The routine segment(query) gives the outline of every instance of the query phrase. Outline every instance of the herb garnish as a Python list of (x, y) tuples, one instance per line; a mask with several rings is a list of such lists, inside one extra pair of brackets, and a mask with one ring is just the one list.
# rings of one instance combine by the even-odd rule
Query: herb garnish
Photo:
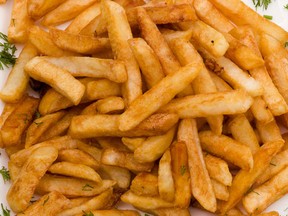
[[(7, 206), (5, 209), (4, 207), (2, 203), (1, 202), (1, 207), (3, 216), (10, 216), (10, 210), (7, 209)], [(1, 216), (2, 216), (2, 215), (1, 214)]]
[(94, 187), (88, 184), (85, 184), (82, 188), (83, 191), (92, 191), (92, 190)]
[(46, 204), (49, 199), (49, 196), (44, 200), (43, 205), (44, 206)]
[(263, 17), (269, 20), (272, 20), (273, 18), (273, 16), (269, 15), (263, 15)]
[(288, 9), (288, 4), (284, 5), (284, 8), (287, 9)]
[(182, 165), (180, 168), (180, 174), (183, 176), (185, 174), (186, 170), (187, 169), (185, 165)]
[(257, 9), (259, 7), (263, 7), (263, 9), (267, 10), (268, 6), (271, 2), (271, 0), (252, 0), (254, 5), (256, 8)]
[(17, 49), (16, 48), (14, 44), (9, 43), (8, 38), (6, 35), (0, 32), (0, 39), (4, 40), (2, 41), (4, 42), (0, 42), (0, 49), (1, 47), (0, 56), (0, 69), (2, 70), (5, 68), (2, 66), (9, 67), (9, 65), (14, 65), (16, 61), (15, 53)]
[(94, 216), (94, 215), (91, 211), (88, 213), (83, 210), (82, 213), (83, 211), (83, 216)]
[(5, 183), (10, 180), (10, 176), (9, 172), (6, 167), (2, 166), (2, 170), (1, 168), (0, 173), (1, 174), (4, 181), (4, 183)]

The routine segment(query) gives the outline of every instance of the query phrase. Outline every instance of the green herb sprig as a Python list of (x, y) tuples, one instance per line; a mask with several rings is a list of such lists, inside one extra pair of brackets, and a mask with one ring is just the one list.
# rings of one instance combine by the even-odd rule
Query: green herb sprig
[(82, 211), (83, 212), (83, 216), (94, 216), (94, 215), (91, 211), (87, 213), (88, 212)]
[(10, 180), (10, 176), (9, 172), (6, 167), (2, 166), (2, 170), (1, 168), (0, 173), (1, 174), (4, 181), (4, 183), (5, 183)]
[(252, 0), (254, 5), (256, 8), (257, 9), (259, 7), (263, 7), (263, 9), (267, 10), (268, 7), (271, 2), (271, 0)]
[(5, 67), (9, 67), (9, 65), (14, 65), (16, 61), (15, 53), (17, 49), (16, 48), (14, 44), (12, 44), (8, 41), (8, 37), (4, 34), (0, 32), (0, 39), (4, 42), (0, 42), (0, 47), (1, 51), (0, 52), (0, 69), (3, 70), (5, 65)]
[(2, 214), (0, 216), (2, 216), (3, 213), (3, 216), (10, 216), (10, 210), (8, 210), (6, 206), (5, 209), (2, 203), (1, 204)]

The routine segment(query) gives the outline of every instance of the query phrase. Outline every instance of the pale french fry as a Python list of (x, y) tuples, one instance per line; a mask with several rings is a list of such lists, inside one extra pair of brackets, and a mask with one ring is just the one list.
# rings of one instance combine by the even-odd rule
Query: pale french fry
[[(252, 105), (253, 101), (252, 97), (248, 95), (248, 93), (242, 90), (232, 90), (234, 91), (221, 92), (201, 94), (174, 99), (160, 109), (159, 112), (163, 112), (176, 113), (178, 114), (180, 118), (190, 118), (212, 116), (214, 115), (229, 114), (227, 115), (243, 113), (247, 111), (250, 107)], [(190, 111), (193, 110), (193, 112)]]
[(8, 38), (10, 42), (15, 43), (23, 43), (27, 42), (29, 33), (29, 29), (33, 24), (32, 20), (30, 18), (27, 12), (27, 0), (17, 0), (13, 2), (13, 6), (12, 11), (10, 24), (8, 28)]
[[(210, 71), (209, 72), (209, 73), (214, 82), (216, 86), (218, 91), (220, 92), (231, 91), (232, 89), (232, 87), (225, 81), (220, 77), (218, 76), (214, 73)], [(214, 67), (212, 69), (212, 71), (217, 71), (221, 70), (220, 66), (216, 64), (214, 64), (210, 66)], [(208, 68), (210, 68), (211, 69), (209, 65)], [(206, 62), (205, 63), (206, 65)], [(218, 68), (215, 68), (216, 67)]]
[(253, 129), (248, 120), (244, 114), (240, 114), (233, 117), (232, 118), (228, 126), (231, 132), (234, 139), (239, 142), (247, 146), (251, 149), (252, 154), (253, 154), (258, 150), (260, 146), (259, 144), (256, 136)]
[[(185, 41), (189, 41), (191, 38), (192, 34), (192, 30), (180, 31), (176, 31), (164, 28), (161, 28), (160, 31), (164, 37), (167, 42), (169, 43), (177, 39), (180, 39)], [(184, 63), (179, 62), (182, 64)], [(181, 60), (179, 59), (178, 59), (179, 61)], [(170, 43), (169, 46), (170, 48)]]
[(229, 19), (224, 16), (214, 5), (207, 0), (194, 0), (194, 4), (193, 5), (195, 9), (197, 16), (204, 22), (214, 28), (218, 31), (223, 32), (228, 32), (234, 28), (233, 24), (231, 23)]
[[(101, 79), (93, 81), (87, 83), (86, 92), (86, 96), (88, 100), (93, 100), (103, 98), (110, 96), (121, 96), (121, 92), (120, 85), (117, 83), (115, 83), (106, 79)], [(101, 89), (101, 91), (98, 90)]]
[(190, 212), (189, 209), (175, 208), (164, 208), (160, 209), (150, 210), (150, 212), (158, 216), (168, 216), (177, 215), (186, 216), (190, 216)]
[(124, 101), (121, 97), (111, 96), (97, 101), (97, 106), (96, 110), (101, 114), (115, 114), (120, 113), (124, 110), (125, 106)]
[[(91, 36), (87, 36), (69, 33), (65, 31), (54, 28), (49, 28), (49, 32), (54, 43), (60, 48), (67, 51), (79, 53), (88, 55), (89, 54), (93, 54), (110, 48), (110, 43), (108, 38), (96, 38)], [(73, 46), (70, 45), (73, 44)]]
[[(95, 216), (140, 216), (140, 215), (137, 211), (133, 210), (120, 210), (112, 209), (110, 210), (95, 210), (87, 212), (88, 213), (84, 212), (87, 214), (87, 213), (90, 214), (90, 212)], [(84, 214), (82, 213), (80, 214), (74, 215), (77, 216), (81, 216)]]
[(245, 215), (241, 212), (243, 211), (241, 211), (237, 208), (234, 208), (230, 209), (227, 213), (226, 212), (227, 216), (243, 216)]
[(174, 200), (175, 192), (174, 182), (172, 174), (172, 170), (171, 157), (170, 149), (167, 149), (164, 153), (159, 162), (158, 177), (158, 189), (160, 197), (164, 200), (171, 202)]
[(55, 9), (46, 14), (43, 18), (41, 22), (41, 24), (45, 26), (56, 25), (63, 23), (72, 19), (75, 17), (84, 10), (97, 1), (95, 0), (85, 0), (80, 2), (76, 2), (72, 0), (67, 0)]
[(81, 111), (81, 115), (94, 115), (98, 114), (97, 108), (98, 104), (97, 102), (99, 102), (97, 101), (95, 102), (94, 102), (87, 106)]
[(97, 143), (99, 143), (99, 145), (100, 145), (102, 149), (113, 148), (117, 149), (121, 151), (125, 151), (129, 152), (130, 150), (122, 143), (121, 138), (117, 137), (99, 137), (101, 138), (96, 138)]
[(74, 55), (74, 53), (67, 51), (61, 49), (55, 45), (48, 32), (45, 31), (39, 27), (35, 25), (33, 25), (29, 30), (29, 40), (37, 49), (41, 54), (45, 55), (58, 57), (63, 56), (69, 56)]
[(131, 183), (130, 190), (134, 193), (141, 196), (159, 196), (158, 187), (158, 177), (150, 173), (145, 172), (141, 172), (143, 173), (140, 173), (135, 177)]
[(210, 131), (203, 131), (199, 133), (199, 137), (202, 148), (206, 151), (232, 163), (233, 164), (245, 170), (249, 170), (254, 167), (253, 166), (253, 160), (252, 153), (249, 147), (245, 146), (244, 145), (229, 137), (224, 135), (216, 135), (214, 134)]
[(100, 36), (107, 32), (107, 25), (106, 21), (104, 17), (101, 13), (93, 19), (82, 29), (80, 33), (81, 35), (94, 36)]
[(7, 200), (10, 206), (13, 211), (18, 213), (23, 211), (27, 208), (34, 193), (34, 191), (39, 182), (41, 178), (45, 173), (50, 165), (55, 161), (58, 155), (58, 150), (53, 147), (41, 147), (34, 151), (22, 167), (20, 172), (18, 176), (13, 183), (9, 190), (7, 194)]
[(111, 47), (116, 58), (124, 62), (128, 76), (127, 80), (122, 87), (122, 92), (126, 105), (130, 104), (134, 100), (140, 95), (142, 94), (142, 89), (141, 76), (139, 68), (137, 63), (130, 48), (127, 40), (133, 38), (131, 31), (124, 9), (116, 3), (109, 0), (104, 0), (106, 1), (102, 1), (102, 14), (107, 24), (108, 33), (110, 41)]
[(62, 212), (62, 211), (70, 206), (70, 201), (64, 196), (61, 193), (54, 191), (51, 192), (43, 196), (38, 200), (27, 208), (25, 211), (18, 214), (16, 214), (20, 216), (29, 215), (44, 215), (51, 216), (58, 215), (58, 213)]
[(223, 184), (223, 185), (230, 186), (231, 186), (232, 182), (232, 175), (229, 170), (229, 168), (227, 162), (221, 159), (211, 155), (207, 153), (204, 153), (204, 157), (203, 155), (205, 161), (206, 167), (210, 177)]
[(254, 97), (254, 101), (250, 109), (252, 113), (255, 118), (256, 119), (260, 122), (267, 123), (271, 121), (273, 121), (274, 117), (270, 110), (267, 106), (266, 102), (261, 98), (263, 97), (258, 96), (256, 97)]
[[(48, 84), (53, 87), (53, 88), (73, 102), (74, 106), (75, 105), (79, 104), (82, 97), (83, 97), (85, 90), (85, 86), (73, 77), (69, 72), (46, 61), (35, 57), (27, 63), (25, 67), (25, 71), (33, 78), (40, 81)], [(73, 91), (70, 90), (73, 89)]]
[(254, 155), (254, 166), (250, 171), (242, 169), (236, 175), (233, 180), (232, 185), (229, 189), (229, 197), (228, 201), (223, 204), (220, 208), (220, 213), (224, 213), (228, 211), (234, 207), (242, 198), (245, 194), (251, 187), (257, 178), (261, 174), (265, 171), (274, 155), (282, 148), (283, 144), (283, 140), (280, 140), (272, 142), (268, 142), (262, 145), (258, 151)]
[(198, 132), (196, 122), (194, 119), (183, 119), (180, 123), (178, 129), (177, 140), (185, 142), (187, 148), (188, 158), (188, 167), (191, 179), (190, 182), (193, 197), (203, 206), (203, 208), (208, 210), (212, 212), (215, 212), (217, 208), (216, 205), (216, 200), (215, 196), (209, 175), (203, 158), (202, 151), (198, 135)]
[(65, 30), (66, 31), (70, 33), (77, 34), (79, 34), (84, 27), (89, 24), (91, 20), (92, 20), (101, 13), (101, 11), (100, 2), (97, 2), (95, 3), (81, 13), (76, 17), (73, 20)]
[[(136, 99), (120, 117), (119, 124), (119, 128), (122, 132), (133, 128), (146, 118), (156, 111), (162, 106), (168, 103), (176, 94), (181, 92), (184, 88), (188, 86), (199, 73), (202, 67), (197, 62), (193, 62), (177, 71), (176, 73), (170, 74), (164, 78), (157, 84), (152, 88)], [(169, 85), (169, 89), (167, 88)], [(174, 81), (177, 80), (177, 82)], [(161, 95), (161, 97), (158, 96)]]
[(288, 173), (288, 167), (284, 169), (268, 181), (262, 185), (258, 187), (255, 188), (243, 198), (242, 202), (245, 209), (248, 213), (260, 213), (264, 210), (272, 203), (279, 199), (287, 193), (288, 189), (287, 179)]
[(151, 162), (155, 161), (161, 157), (161, 156), (166, 150), (169, 147), (173, 140), (175, 133), (176, 128), (174, 127), (173, 127), (166, 133), (162, 135), (149, 137), (144, 141), (139, 146), (135, 148), (134, 153), (134, 158), (138, 161), (142, 163), (147, 162)]
[(28, 86), (29, 81), (29, 77), (24, 71), (24, 67), (27, 62), (38, 54), (37, 50), (36, 49), (32, 44), (29, 43), (28, 42), (22, 50), (16, 62), (7, 79), (5, 84), (0, 93), (0, 97), (4, 102), (9, 103), (14, 103), (19, 101), (24, 95)]
[(213, 179), (211, 179), (211, 184), (212, 182), (213, 189), (215, 193), (215, 197), (219, 200), (227, 201), (229, 197), (229, 193), (228, 188), (227, 186), (222, 184), (223, 183), (220, 183)]
[(270, 122), (265, 124), (266, 123), (263, 123), (256, 121), (256, 127), (259, 133), (260, 138), (263, 143), (268, 142), (279, 140), (283, 139), (282, 138), (280, 129), (275, 120), (274, 120)]
[(257, 216), (279, 216), (279, 213), (275, 211), (270, 211), (272, 212), (260, 213), (262, 214), (257, 214)]
[(103, 180), (102, 183), (95, 183), (95, 182), (82, 179), (67, 177), (46, 174), (40, 179), (39, 183), (36, 188), (36, 193), (42, 195), (40, 194), (45, 194), (52, 191), (56, 191), (62, 193), (64, 196), (69, 197), (90, 196), (94, 196), (100, 194), (113, 186), (116, 182), (112, 180)]
[(136, 149), (137, 148), (141, 146), (146, 139), (147, 138), (141, 137), (122, 137), (122, 139), (121, 139), (124, 145), (126, 145), (130, 150), (134, 152)]
[(103, 150), (101, 157), (101, 163), (105, 164), (106, 165), (112, 165), (121, 167), (126, 168), (134, 172), (138, 172), (151, 171), (152, 167), (153, 167), (154, 163), (140, 163), (135, 160), (133, 156), (133, 153), (125, 152), (114, 149), (110, 148), (112, 149), (107, 149)]
[[(162, 67), (157, 57), (154, 52), (146, 42), (141, 38), (134, 38), (128, 40), (129, 44), (138, 63), (145, 81), (149, 89), (153, 86), (157, 84), (159, 81), (163, 79), (165, 75), (164, 75)], [(151, 68), (153, 68), (153, 73), (151, 69)]]
[(33, 118), (33, 116), (37, 109), (39, 103), (39, 99), (38, 99), (28, 96), (21, 102), (7, 118), (2, 127), (1, 130), (2, 145), (5, 146), (17, 145), (21, 140), (21, 137), (23, 133), (29, 126)]
[(55, 113), (46, 115), (42, 117), (35, 119), (32, 124), (28, 127), (26, 134), (25, 143), (25, 148), (29, 148), (31, 146), (39, 142), (41, 136), (45, 133), (46, 130), (50, 127), (56, 122), (63, 117), (65, 113), (64, 111), (62, 111)]
[(113, 188), (110, 188), (108, 189), (97, 196), (93, 197), (87, 201), (79, 205), (72, 208), (67, 209), (56, 215), (59, 216), (73, 216), (88, 211), (86, 212), (99, 209), (104, 209), (108, 207), (109, 207), (109, 202), (110, 204), (113, 194)]

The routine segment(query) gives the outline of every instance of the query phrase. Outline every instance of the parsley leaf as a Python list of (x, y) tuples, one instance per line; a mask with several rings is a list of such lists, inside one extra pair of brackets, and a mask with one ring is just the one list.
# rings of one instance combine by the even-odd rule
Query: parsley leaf
[(263, 9), (267, 10), (268, 6), (271, 2), (271, 0), (252, 0), (254, 5), (256, 8), (257, 9), (259, 7), (263, 7)]
[(87, 213), (88, 212), (82, 211), (83, 212), (83, 216), (94, 216), (94, 215), (91, 211)]
[(180, 174), (183, 176), (185, 174), (186, 170), (187, 169), (185, 165), (182, 165), (180, 168)]
[[(10, 210), (7, 209), (7, 206), (5, 209), (4, 207), (2, 203), (1, 202), (1, 207), (3, 216), (10, 216)], [(1, 214), (1, 216), (2, 216), (2, 215)]]
[(2, 170), (1, 168), (0, 173), (1, 174), (4, 181), (4, 183), (5, 183), (10, 180), (10, 176), (9, 172), (6, 167), (2, 166)]
[(16, 48), (14, 44), (12, 44), (8, 41), (8, 37), (4, 34), (0, 32), (0, 40), (1, 38), (3, 42), (0, 42), (0, 49), (1, 47), (0, 56), (0, 69), (2, 70), (5, 68), (2, 66), (9, 67), (9, 65), (14, 65), (16, 61), (15, 53), (17, 49)]
[(85, 184), (82, 188), (83, 191), (92, 191), (92, 190), (94, 187), (88, 184)]

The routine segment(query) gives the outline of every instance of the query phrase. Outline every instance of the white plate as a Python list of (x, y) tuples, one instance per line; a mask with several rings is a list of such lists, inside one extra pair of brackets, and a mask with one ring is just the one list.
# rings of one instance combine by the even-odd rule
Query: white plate
[[(260, 8), (256, 11), (263, 15), (270, 15), (274, 17), (272, 21), (276, 23), (288, 31), (288, 9), (284, 9), (284, 7), (288, 2), (287, 0), (273, 0), (267, 11), (264, 11)], [(7, 3), (4, 5), (0, 5), (0, 31), (7, 35), (7, 31), (10, 20), (12, 4), (13, 0), (7, 0)], [(284, 216), (288, 215), (288, 194), (286, 196), (279, 200), (269, 207), (266, 211), (270, 211), (274, 210), (279, 212), (280, 215)], [(5, 184), (0, 176), (0, 203), (2, 203), (9, 208), (6, 199), (6, 194), (10, 185), (9, 182)], [(6, 154), (3, 150), (0, 150), (1, 155), (0, 156), (0, 170), (3, 166), (7, 167), (8, 158)], [(0, 89), (3, 85), (9, 72), (9, 69), (5, 69), (4, 71), (0, 71)], [(191, 215), (198, 216), (210, 216), (214, 214), (212, 214), (197, 210), (198, 209), (191, 209)], [(253, 5), (252, 0), (244, 0), (244, 2), (252, 8), (255, 9)], [(118, 208), (132, 208), (125, 204), (121, 204)], [(0, 112), (2, 112), (3, 107), (3, 103), (4, 102), (0, 101)], [(19, 55), (19, 49), (16, 54)], [(2, 214), (1, 209), (0, 214)]]

